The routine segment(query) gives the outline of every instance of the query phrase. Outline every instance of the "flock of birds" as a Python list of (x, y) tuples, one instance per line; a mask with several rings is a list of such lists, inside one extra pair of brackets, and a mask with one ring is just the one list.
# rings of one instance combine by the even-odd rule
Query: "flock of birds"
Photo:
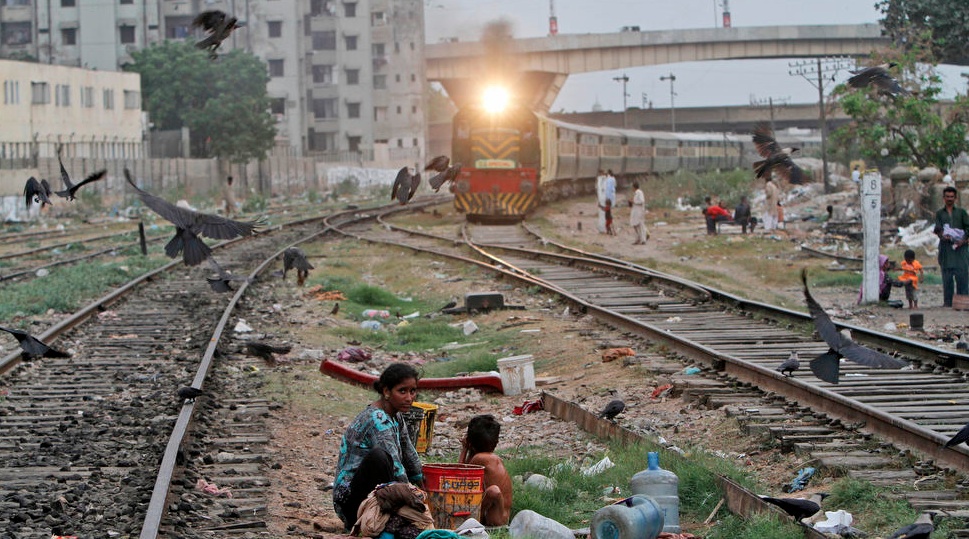
[[(411, 173), (410, 167), (405, 166), (399, 170), (392, 187), (391, 200), (397, 200), (402, 205), (407, 204), (414, 196), (421, 182), (421, 176), (419, 172)], [(462, 167), (461, 162), (450, 166), (450, 158), (443, 155), (433, 158), (426, 166), (424, 171), (433, 171), (437, 173), (427, 181), (434, 191), (438, 192), (444, 184), (455, 180)]]

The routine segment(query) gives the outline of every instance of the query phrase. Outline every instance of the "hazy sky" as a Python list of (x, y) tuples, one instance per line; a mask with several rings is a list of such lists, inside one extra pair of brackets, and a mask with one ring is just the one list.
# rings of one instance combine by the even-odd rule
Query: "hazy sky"
[[(642, 93), (657, 108), (668, 108), (670, 104), (670, 83), (659, 78), (672, 72), (677, 78), (673, 86), (676, 106), (747, 105), (754, 99), (808, 103), (817, 101), (817, 90), (800, 76), (790, 76), (789, 60), (737, 60), (733, 61), (683, 63), (627, 69), (627, 105), (642, 106)], [(622, 26), (639, 26), (642, 31), (721, 26), (724, 0), (553, 0), (560, 33), (602, 33), (619, 31)], [(425, 0), (427, 42), (435, 43), (446, 37), (458, 37), (462, 40), (477, 40), (483, 24), (502, 17), (511, 22), (515, 37), (540, 37), (548, 35), (550, 0)], [(881, 17), (872, 0), (728, 0), (733, 27), (791, 25), (876, 23)], [(623, 70), (571, 75), (553, 106), (553, 111), (589, 111), (596, 101), (606, 110), (622, 110), (622, 85), (614, 80)], [(965, 91), (966, 80), (959, 73), (969, 71), (969, 67), (941, 66), (944, 98)], [(842, 83), (850, 74), (841, 71), (837, 80)]]

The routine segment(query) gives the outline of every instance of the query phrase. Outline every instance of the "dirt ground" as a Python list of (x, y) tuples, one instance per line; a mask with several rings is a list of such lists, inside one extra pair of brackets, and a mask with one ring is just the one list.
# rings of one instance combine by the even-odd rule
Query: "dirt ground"
[[(648, 344), (633, 341), (588, 317), (573, 317), (546, 299), (510, 287), (504, 291), (506, 302), (526, 305), (527, 311), (500, 311), (473, 318), (479, 327), (526, 323), (512, 331), (532, 331), (528, 352), (536, 357), (535, 374), (541, 386), (520, 396), (506, 396), (461, 389), (432, 397), (439, 407), (430, 457), (439, 459), (458, 452), (458, 441), (470, 416), (491, 412), (503, 422), (501, 451), (515, 451), (518, 447), (541, 443), (552, 455), (567, 461), (587, 464), (600, 457), (605, 447), (570, 424), (555, 420), (544, 412), (514, 416), (512, 409), (548, 390), (596, 412), (615, 397), (625, 400), (629, 409), (617, 419), (620, 424), (665, 440), (668, 445), (708, 451), (737, 462), (767, 485), (778, 487), (792, 479), (802, 464), (796, 456), (762, 448), (760, 442), (742, 437), (723, 411), (701, 409), (676, 398), (649, 399), (653, 389), (673, 381), (683, 365), (661, 365), (657, 371), (621, 366), (621, 362), (602, 362), (601, 351), (608, 346), (627, 345), (644, 350)], [(272, 479), (281, 495), (270, 503), (269, 531), (275, 536), (330, 537), (340, 534), (341, 526), (332, 509), (330, 491), (341, 435), (355, 412), (334, 413), (331, 407), (290, 405), (274, 413)], [(654, 212), (646, 217), (652, 234), (646, 246), (632, 246), (633, 236), (625, 212), (617, 212), (618, 236), (607, 236), (596, 233), (593, 199), (553, 205), (536, 216), (564, 238), (630, 259), (647, 259), (673, 264), (684, 263), (671, 247), (683, 242), (706, 241), (701, 216)], [(818, 300), (849, 323), (881, 330), (891, 321), (912, 339), (938, 340), (934, 336), (965, 331), (967, 314), (941, 308), (941, 293), (925, 290), (922, 301), (926, 332), (912, 332), (901, 326), (909, 321), (910, 310), (854, 305), (855, 290), (825, 288), (814, 291)], [(792, 257), (766, 257), (765, 267), (805, 263), (794, 247), (811, 234), (793, 228), (768, 234), (758, 231), (757, 239), (742, 236), (731, 230), (723, 244), (689, 263), (696, 263), (755, 289), (764, 288), (757, 275), (738, 270), (727, 255), (734, 242), (771, 241), (790, 243)], [(332, 402), (352, 400), (338, 384), (317, 374), (320, 355), (301, 354), (298, 345), (290, 361), (276, 367), (303, 381), (309, 380), (311, 391)], [(409, 278), (426, 281), (426, 287), (440, 294), (494, 286), (484, 273), (457, 283), (442, 281), (438, 272), (457, 271), (445, 264), (430, 272), (420, 266), (407, 270)], [(320, 318), (321, 307), (294, 294), (281, 306), (293, 324), (308, 323), (325, 326), (357, 324), (340, 316)], [(420, 362), (430, 359), (431, 353), (398, 357), (376, 352), (374, 360), (365, 366), (376, 373), (388, 362), (403, 359)], [(381, 285), (378, 262), (387, 253), (373, 250), (372, 259), (354, 261), (365, 268), (364, 278)], [(789, 299), (791, 306), (804, 304), (799, 286), (770, 291)], [(323, 342), (322, 357), (332, 356), (347, 343)], [(692, 523), (682, 522), (686, 531), (700, 531)]]

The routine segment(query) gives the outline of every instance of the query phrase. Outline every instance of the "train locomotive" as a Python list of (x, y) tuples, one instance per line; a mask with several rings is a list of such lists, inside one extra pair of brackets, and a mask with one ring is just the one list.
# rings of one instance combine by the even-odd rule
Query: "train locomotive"
[(563, 122), (535, 112), (524, 106), (510, 102), (498, 107), (476, 104), (466, 105), (453, 117), (452, 162), (464, 165), (452, 188), (456, 210), (464, 213), (470, 222), (513, 222), (523, 219), (541, 203), (595, 191), (595, 180), (598, 170), (612, 170), (616, 176), (628, 179), (654, 174), (669, 174), (679, 170), (704, 171), (749, 167), (753, 150), (749, 135), (714, 133), (676, 133), (587, 126)]

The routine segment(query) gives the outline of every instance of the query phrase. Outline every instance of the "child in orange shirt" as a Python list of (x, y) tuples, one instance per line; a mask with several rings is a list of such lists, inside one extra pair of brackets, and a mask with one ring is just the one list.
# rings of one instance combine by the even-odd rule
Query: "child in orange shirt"
[(914, 309), (918, 308), (918, 282), (924, 278), (923, 266), (915, 259), (915, 252), (910, 249), (904, 252), (904, 261), (901, 263), (902, 275), (897, 279), (905, 284), (905, 294), (909, 304), (909, 309)]

